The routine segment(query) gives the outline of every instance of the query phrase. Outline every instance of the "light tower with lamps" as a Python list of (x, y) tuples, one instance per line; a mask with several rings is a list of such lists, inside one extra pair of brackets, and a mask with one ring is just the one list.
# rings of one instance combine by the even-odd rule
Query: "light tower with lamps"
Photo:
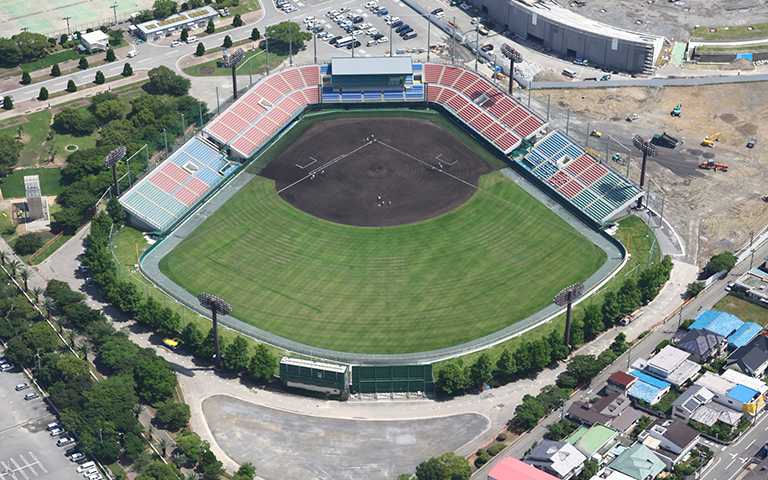
[(554, 302), (559, 306), (567, 306), (565, 337), (565, 344), (570, 353), (571, 347), (570, 342), (570, 334), (571, 320), (572, 304), (577, 298), (581, 296), (584, 290), (584, 285), (581, 283), (577, 283), (562, 290), (556, 295)]
[(103, 166), (106, 168), (112, 168), (114, 183), (116, 191), (116, 196), (119, 197), (120, 193), (119, 185), (116, 167), (116, 164), (125, 157), (127, 150), (125, 146), (121, 146), (110, 152), (104, 159), (103, 162)]
[(237, 92), (236, 69), (238, 64), (243, 60), (245, 53), (242, 49), (239, 49), (232, 54), (227, 57), (226, 54), (226, 49), (224, 50), (225, 60), (223, 66), (225, 68), (232, 68), (233, 94), (233, 99), (236, 100), (238, 95), (237, 96)]
[[(647, 160), (648, 156), (654, 157), (658, 155), (656, 147), (639, 135), (635, 135), (633, 138), (633, 145), (640, 150), (643, 154), (641, 173), (639, 187), (641, 194), (644, 186)], [(638, 198), (637, 209), (640, 210), (643, 206), (643, 197), (642, 195)]]
[(215, 296), (205, 293), (201, 293), (198, 297), (201, 306), (211, 311), (212, 315), (214, 337), (215, 355), (215, 368), (219, 369), (221, 365), (221, 360), (218, 331), (218, 327), (217, 314), (228, 315), (232, 310), (229, 303)]

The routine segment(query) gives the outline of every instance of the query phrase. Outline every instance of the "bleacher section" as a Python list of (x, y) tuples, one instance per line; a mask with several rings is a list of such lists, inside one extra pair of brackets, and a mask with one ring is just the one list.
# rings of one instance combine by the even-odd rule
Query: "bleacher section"
[(277, 132), (298, 112), (305, 106), (319, 101), (318, 87), (321, 81), (321, 67), (317, 65), (290, 68), (274, 73), (261, 81), (253, 88), (229, 107), (205, 128), (204, 132), (221, 145), (229, 145), (235, 154), (247, 158), (254, 152), (272, 135)]
[[(481, 106), (494, 120), (502, 123), (517, 136), (524, 139), (530, 139), (545, 127), (545, 123), (526, 108), (514, 101), (502, 91), (478, 74), (472, 71), (455, 66), (428, 63), (423, 65), (424, 80), (428, 85), (428, 89), (440, 85), (447, 88), (461, 98), (472, 102), (484, 95), (489, 98)], [(448, 102), (438, 98), (439, 104)]]
[(186, 212), (195, 202), (234, 170), (238, 166), (229, 164), (219, 152), (204, 140), (198, 137), (194, 137), (121, 196), (119, 201), (128, 212), (156, 230), (164, 231)]
[(538, 177), (547, 185), (559, 193), (597, 222), (601, 222), (617, 210), (623, 208), (637, 198), (641, 193), (638, 188), (613, 171), (599, 163), (579, 146), (573, 143), (563, 135), (556, 131), (551, 133), (535, 144), (526, 157), (515, 161)]

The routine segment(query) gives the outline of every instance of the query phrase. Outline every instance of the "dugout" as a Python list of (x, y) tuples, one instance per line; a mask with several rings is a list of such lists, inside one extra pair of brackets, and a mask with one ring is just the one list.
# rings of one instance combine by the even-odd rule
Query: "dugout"
[(434, 393), (434, 383), (432, 375), (432, 365), (403, 365), (381, 366), (352, 366), (352, 380), (351, 393), (382, 393), (417, 392)]
[(348, 391), (349, 381), (349, 370), (347, 366), (314, 361), (289, 357), (282, 357), (280, 364), (280, 379), (287, 386), (322, 392), (329, 394), (339, 394)]
[(403, 57), (337, 58), (332, 58), (329, 72), (331, 77), (331, 84), (334, 90), (403, 90), (407, 84), (412, 84), (413, 74), (412, 58), (408, 55)]

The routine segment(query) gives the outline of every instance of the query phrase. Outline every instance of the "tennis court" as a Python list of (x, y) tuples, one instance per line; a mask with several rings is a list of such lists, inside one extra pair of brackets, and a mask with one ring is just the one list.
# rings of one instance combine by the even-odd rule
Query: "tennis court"
[(85, 32), (87, 28), (97, 28), (102, 24), (108, 24), (114, 21), (116, 13), (118, 22), (128, 18), (132, 13), (151, 8), (153, 0), (134, 0), (118, 2), (116, 12), (110, 8), (115, 2), (111, 0), (41, 0), (34, 2), (23, 0), (0, 0), (0, 16), (3, 26), (3, 30), (9, 36), (19, 32), (24, 28), (31, 32), (45, 34), (51, 36), (57, 36), (67, 31), (67, 22), (64, 18), (69, 17), (70, 32), (79, 31)]

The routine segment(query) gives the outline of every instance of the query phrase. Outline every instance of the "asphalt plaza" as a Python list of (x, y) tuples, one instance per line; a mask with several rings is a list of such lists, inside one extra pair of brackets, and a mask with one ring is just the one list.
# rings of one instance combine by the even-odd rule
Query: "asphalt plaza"
[[(320, 478), (347, 479), (359, 479), (394, 478), (401, 473), (412, 472), (418, 464), (431, 457), (456, 450), (488, 430), (492, 423), (485, 417), (475, 412), (436, 418), (375, 421), (362, 418), (344, 419), (302, 415), (253, 404), (230, 396), (216, 395), (203, 400), (203, 411), (206, 421), (217, 444), (231, 459), (240, 464), (249, 461), (256, 465), (261, 478), (289, 478), (293, 480), (312, 480)], [(306, 399), (310, 403), (318, 400)]]

